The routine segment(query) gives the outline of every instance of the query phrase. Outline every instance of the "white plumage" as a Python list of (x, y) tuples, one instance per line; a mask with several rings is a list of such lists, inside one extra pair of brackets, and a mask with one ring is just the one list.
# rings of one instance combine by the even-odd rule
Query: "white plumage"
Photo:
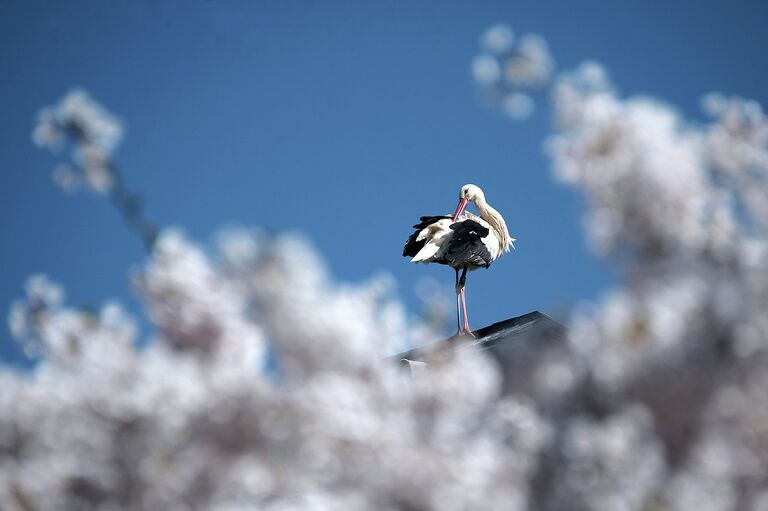
[(442, 247), (448, 247), (446, 242), (454, 232), (450, 228), (453, 222), (452, 219), (444, 219), (436, 222), (421, 230), (417, 237), (417, 241), (427, 240), (424, 246), (413, 258), (412, 262), (416, 263), (421, 262), (426, 264), (432, 262)]

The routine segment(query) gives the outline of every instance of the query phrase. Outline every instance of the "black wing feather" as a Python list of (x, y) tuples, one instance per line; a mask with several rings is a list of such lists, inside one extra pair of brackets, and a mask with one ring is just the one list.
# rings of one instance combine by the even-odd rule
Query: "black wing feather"
[(489, 235), (490, 230), (473, 220), (467, 220), (452, 224), (450, 228), (455, 232), (449, 241), (447, 250), (444, 257), (447, 263), (453, 267), (461, 267), (466, 264), (489, 268), (492, 261), (490, 252), (482, 241), (482, 238)]
[(422, 230), (432, 224), (440, 220), (453, 218), (450, 216), (422, 216), (420, 219), (420, 223), (414, 225), (415, 232), (409, 237), (403, 249), (403, 257), (414, 257), (425, 245), (427, 240), (425, 239), (417, 241), (416, 239), (421, 231)]

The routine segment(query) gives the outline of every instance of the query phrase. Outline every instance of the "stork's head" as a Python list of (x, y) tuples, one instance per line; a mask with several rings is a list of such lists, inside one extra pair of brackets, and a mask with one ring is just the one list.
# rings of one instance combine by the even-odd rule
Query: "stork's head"
[(466, 208), (469, 202), (475, 202), (478, 200), (484, 200), (484, 193), (479, 187), (473, 184), (467, 184), (461, 187), (459, 201), (458, 205), (453, 217), (453, 221), (456, 221)]

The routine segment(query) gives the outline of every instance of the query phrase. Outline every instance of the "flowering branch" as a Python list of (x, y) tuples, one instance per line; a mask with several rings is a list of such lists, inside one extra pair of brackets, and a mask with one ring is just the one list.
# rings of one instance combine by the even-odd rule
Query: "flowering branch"
[(56, 153), (69, 144), (72, 148), (72, 163), (57, 166), (54, 170), (54, 179), (65, 191), (72, 193), (83, 186), (98, 194), (107, 195), (129, 228), (139, 236), (146, 250), (150, 252), (158, 235), (158, 228), (145, 216), (142, 197), (128, 188), (112, 157), (122, 138), (123, 132), (122, 123), (81, 89), (73, 89), (56, 106), (43, 108), (38, 115), (38, 122), (33, 132), (33, 139), (36, 145)]

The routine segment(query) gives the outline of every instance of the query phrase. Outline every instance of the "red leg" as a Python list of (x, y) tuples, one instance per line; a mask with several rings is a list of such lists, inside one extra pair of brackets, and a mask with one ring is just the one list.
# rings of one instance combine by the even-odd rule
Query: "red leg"
[(456, 273), (456, 283), (457, 317), (457, 331), (456, 336), (460, 336), (462, 332), (461, 311), (461, 299), (459, 283), (459, 272), (457, 268)]
[(466, 305), (466, 300), (464, 286), (461, 289), (461, 299), (463, 308), (464, 326), (464, 330), (466, 334), (472, 337), (476, 337), (472, 332), (468, 322), (467, 310)]

